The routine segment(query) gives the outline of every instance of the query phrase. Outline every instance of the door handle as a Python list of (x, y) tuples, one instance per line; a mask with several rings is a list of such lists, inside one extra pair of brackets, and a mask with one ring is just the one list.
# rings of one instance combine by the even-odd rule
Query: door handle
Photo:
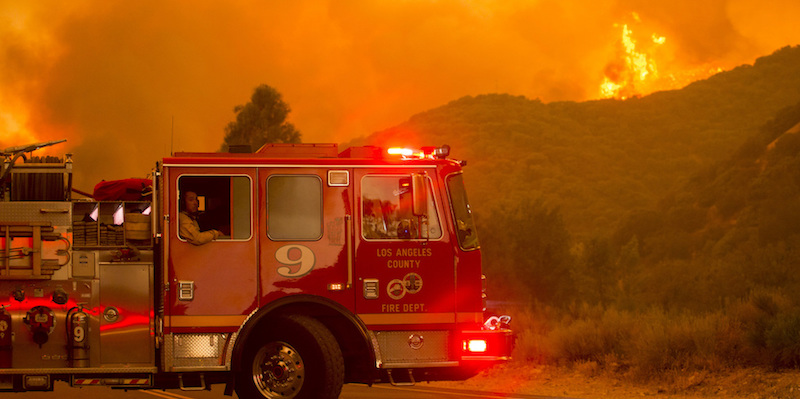
[(347, 280), (346, 289), (351, 289), (352, 285), (353, 277), (353, 272), (352, 239), (352, 215), (345, 215), (345, 241), (347, 249)]

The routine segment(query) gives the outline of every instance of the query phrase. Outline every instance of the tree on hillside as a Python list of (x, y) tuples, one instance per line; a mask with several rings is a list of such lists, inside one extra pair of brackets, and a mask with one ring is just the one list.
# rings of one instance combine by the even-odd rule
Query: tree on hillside
[(510, 206), (505, 209), (498, 208), (483, 222), (481, 238), (487, 264), (487, 275), (490, 281), (496, 279), (507, 285), (497, 296), (511, 295), (515, 292), (526, 292), (530, 299), (552, 304), (569, 302), (573, 287), (569, 269), (572, 259), (569, 251), (571, 240), (558, 208), (548, 208), (542, 199), (523, 198), (516, 206)]
[(231, 145), (250, 145), (251, 149), (255, 151), (266, 143), (299, 143), (301, 135), (293, 125), (285, 121), (290, 111), (289, 105), (283, 101), (281, 94), (275, 89), (263, 83), (255, 89), (249, 103), (235, 107), (236, 120), (226, 125), (224, 141), (221, 147), (221, 151), (227, 151)]

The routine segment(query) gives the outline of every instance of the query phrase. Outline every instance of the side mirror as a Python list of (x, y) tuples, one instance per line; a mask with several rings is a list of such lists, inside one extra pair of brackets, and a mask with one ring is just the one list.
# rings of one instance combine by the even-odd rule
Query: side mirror
[(426, 177), (422, 174), (412, 174), (412, 212), (414, 216), (427, 216), (427, 194)]

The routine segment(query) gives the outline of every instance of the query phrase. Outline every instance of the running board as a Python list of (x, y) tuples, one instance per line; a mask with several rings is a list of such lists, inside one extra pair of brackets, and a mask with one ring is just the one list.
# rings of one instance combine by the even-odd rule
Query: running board
[(399, 383), (395, 381), (392, 375), (392, 369), (386, 369), (391, 385), (396, 386), (413, 386), (417, 385), (413, 377), (412, 370), (413, 369), (407, 369), (409, 378), (409, 382), (401, 382)]
[(200, 384), (199, 386), (195, 386), (189, 387), (184, 385), (183, 376), (182, 374), (178, 376), (179, 378), (179, 387), (181, 391), (200, 391), (205, 390), (208, 388), (207, 387), (204, 380), (204, 374), (199, 374), (200, 380)]

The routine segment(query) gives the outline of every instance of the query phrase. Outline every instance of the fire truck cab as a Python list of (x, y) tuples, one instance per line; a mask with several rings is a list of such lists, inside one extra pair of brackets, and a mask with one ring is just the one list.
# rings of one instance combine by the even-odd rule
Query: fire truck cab
[(130, 389), (174, 388), (201, 389), (217, 383), (226, 383), (226, 393), (245, 398), (337, 398), (343, 383), (411, 383), (422, 380), (466, 378), (486, 366), (508, 360), (513, 345), (508, 316), (485, 319), (485, 298), (479, 245), (462, 177), (462, 163), (448, 158), (449, 147), (385, 151), (376, 147), (352, 147), (340, 152), (335, 144), (268, 144), (255, 153), (178, 153), (159, 162), (150, 178), (137, 182), (144, 191), (127, 188), (111, 199), (72, 200), (68, 187), (56, 199), (18, 192), (38, 183), (30, 179), (36, 166), (50, 175), (64, 175), (54, 185), (70, 186), (71, 159), (52, 165), (15, 164), (8, 149), (1, 179), (3, 199), (0, 206), (0, 391), (51, 390), (53, 380), (65, 380), (73, 386), (102, 385)]

